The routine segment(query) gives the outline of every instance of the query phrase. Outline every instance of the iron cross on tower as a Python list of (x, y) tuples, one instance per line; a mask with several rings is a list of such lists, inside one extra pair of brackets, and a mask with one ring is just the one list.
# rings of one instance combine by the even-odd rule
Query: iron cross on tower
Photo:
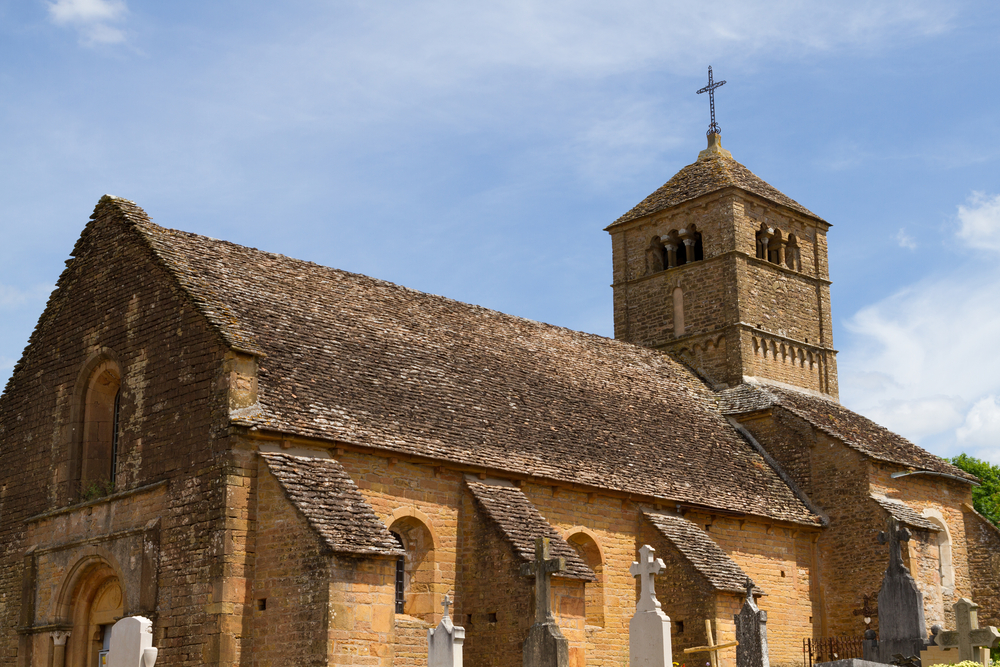
[(708, 66), (708, 85), (697, 91), (697, 94), (708, 92), (709, 94), (711, 114), (711, 123), (707, 134), (721, 134), (721, 129), (717, 123), (715, 117), (714, 94), (714, 90), (724, 85), (727, 81), (713, 82), (713, 76), (712, 67)]

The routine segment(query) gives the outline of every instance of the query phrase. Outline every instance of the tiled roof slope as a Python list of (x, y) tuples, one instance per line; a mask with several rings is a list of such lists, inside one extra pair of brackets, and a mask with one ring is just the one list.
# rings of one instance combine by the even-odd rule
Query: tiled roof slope
[(663, 354), (627, 343), (535, 322), (397, 286), (386, 282), (139, 221), (137, 229), (171, 271), (198, 290), (197, 306), (211, 313), (230, 339), (249, 340), (261, 350), (258, 378), (259, 405), (231, 416), (235, 423), (492, 469), (815, 525), (821, 523), (730, 425), (716, 407), (714, 395), (689, 368)]
[(821, 218), (765, 182), (732, 158), (717, 154), (701, 159), (683, 168), (666, 183), (613, 223), (607, 229), (728, 187), (736, 187), (816, 219)]
[(355, 483), (337, 461), (330, 459), (300, 457), (285, 454), (260, 452), (260, 456), (266, 461), (268, 468), (282, 486), (291, 502), (304, 516), (329, 549), (335, 553), (366, 555), (404, 555), (394, 538), (363, 497)]
[(873, 495), (871, 498), (891, 515), (900, 522), (920, 529), (934, 531), (939, 531), (940, 527), (919, 514), (918, 512), (901, 501), (894, 499), (890, 499)]
[(467, 485), (473, 496), (488, 518), (494, 522), (512, 545), (520, 558), (527, 563), (535, 560), (535, 541), (537, 537), (550, 537), (550, 555), (565, 558), (567, 572), (557, 575), (589, 581), (596, 581), (596, 577), (574, 549), (566, 542), (544, 518), (519, 488), (493, 485), (467, 481)]
[[(701, 529), (690, 521), (680, 516), (647, 510), (643, 514), (657, 529), (694, 567), (716, 590), (745, 593), (745, 583), (747, 576), (737, 564)], [(759, 587), (755, 587), (756, 592), (763, 594)]]
[(719, 402), (723, 413), (736, 415), (779, 405), (810, 423), (815, 427), (860, 452), (875, 459), (912, 468), (951, 475), (974, 482), (977, 478), (919, 447), (903, 437), (852, 411), (834, 401), (791, 390), (769, 386), (764, 387), (746, 384), (719, 392)]

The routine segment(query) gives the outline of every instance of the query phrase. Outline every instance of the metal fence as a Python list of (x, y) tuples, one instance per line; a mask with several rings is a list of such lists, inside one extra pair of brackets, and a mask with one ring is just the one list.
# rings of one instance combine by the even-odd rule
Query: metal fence
[(818, 638), (817, 639), (807, 638), (803, 639), (803, 664), (809, 667), (813, 667), (814, 663), (825, 662), (842, 659), (855, 658), (863, 659), (863, 636), (849, 637), (840, 637)]

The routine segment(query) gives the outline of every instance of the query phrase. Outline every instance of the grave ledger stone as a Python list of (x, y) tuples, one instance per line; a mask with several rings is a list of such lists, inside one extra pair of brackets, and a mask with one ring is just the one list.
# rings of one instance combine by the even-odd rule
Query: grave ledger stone
[(630, 667), (671, 667), (672, 661), (670, 626), (670, 619), (662, 610), (654, 590), (654, 576), (665, 568), (662, 559), (653, 557), (654, 549), (647, 544), (639, 549), (639, 561), (632, 564), (629, 572), (640, 579), (641, 589), (635, 612), (629, 624), (629, 645)]
[(553, 573), (566, 571), (565, 558), (550, 558), (550, 538), (538, 537), (535, 542), (535, 561), (522, 565), (521, 572), (522, 576), (535, 576), (535, 622), (529, 630), (523, 649), (523, 667), (568, 667), (569, 642), (562, 634), (554, 618), (551, 608), (551, 577)]
[(450, 597), (445, 595), (442, 605), (444, 609), (443, 617), (435, 629), (428, 629), (428, 667), (463, 667), (463, 646), (465, 634), (465, 628), (454, 625), (449, 615)]
[(152, 646), (152, 622), (145, 618), (140, 616), (122, 618), (112, 626), (110, 646), (108, 657), (108, 667), (153, 667), (156, 661), (158, 650)]
[(739, 614), (734, 615), (734, 620), (736, 627), (737, 645), (737, 667), (769, 667), (769, 662), (767, 638), (767, 612), (759, 609), (755, 603), (753, 596), (754, 583), (751, 579), (747, 578), (745, 583), (746, 597)]

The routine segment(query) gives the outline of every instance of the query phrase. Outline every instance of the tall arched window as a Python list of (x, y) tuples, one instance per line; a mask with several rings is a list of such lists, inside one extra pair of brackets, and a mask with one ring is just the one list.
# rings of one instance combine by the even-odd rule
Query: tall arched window
[[(401, 516), (390, 525), (390, 530), (401, 544), (406, 555), (402, 562), (402, 573), (397, 561), (397, 613), (404, 613), (430, 622), (434, 614), (441, 610), (436, 604), (435, 587), (436, 571), (434, 539), (429, 527), (416, 516)], [(398, 587), (402, 581), (402, 590)]]
[(938, 571), (943, 595), (954, 595), (955, 581), (954, 568), (953, 564), (950, 531), (941, 512), (936, 509), (926, 509), (922, 515), (940, 528), (936, 535), (936, 543), (938, 555)]
[(577, 552), (581, 558), (594, 573), (597, 581), (593, 583), (587, 582), (586, 587), (586, 624), (590, 626), (598, 626), (603, 627), (605, 623), (604, 602), (604, 588), (603, 561), (600, 549), (594, 538), (584, 532), (577, 532), (567, 537), (567, 541)]
[(685, 331), (684, 306), (683, 290), (677, 286), (673, 291), (672, 297), (673, 303), (674, 335), (679, 336), (684, 335)]
[(84, 397), (82, 435), (80, 454), (80, 492), (85, 499), (106, 495), (112, 491), (117, 477), (121, 403), (121, 374), (117, 364), (110, 360), (105, 360), (96, 366), (88, 380)]

